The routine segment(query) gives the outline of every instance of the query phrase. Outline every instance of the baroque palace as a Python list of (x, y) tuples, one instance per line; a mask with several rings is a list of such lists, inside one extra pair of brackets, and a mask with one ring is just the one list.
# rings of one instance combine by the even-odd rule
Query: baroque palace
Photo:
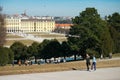
[(53, 17), (47, 16), (41, 16), (43, 17), (39, 16), (35, 16), (33, 17), (27, 16), (25, 13), (20, 15), (6, 16), (5, 21), (5, 26), (8, 33), (13, 32), (51, 32), (55, 30), (55, 21)]

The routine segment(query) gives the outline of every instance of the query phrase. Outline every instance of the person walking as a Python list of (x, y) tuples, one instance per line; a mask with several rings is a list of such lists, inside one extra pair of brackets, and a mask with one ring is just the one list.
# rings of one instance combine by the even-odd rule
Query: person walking
[(86, 55), (86, 61), (87, 71), (90, 71), (90, 57), (87, 53)]
[(96, 68), (96, 59), (94, 55), (93, 56), (92, 63), (91, 70), (94, 70), (95, 72)]

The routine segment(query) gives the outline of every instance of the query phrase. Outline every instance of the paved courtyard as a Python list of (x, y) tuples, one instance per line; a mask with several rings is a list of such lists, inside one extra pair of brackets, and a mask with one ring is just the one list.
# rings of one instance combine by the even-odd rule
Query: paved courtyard
[(83, 70), (76, 70), (66, 71), (56, 72), (40, 73), (25, 74), (15, 75), (10, 75), (0, 76), (0, 80), (120, 80), (120, 67), (115, 67), (117, 68), (104, 68), (98, 69), (95, 71), (91, 71), (91, 72)]

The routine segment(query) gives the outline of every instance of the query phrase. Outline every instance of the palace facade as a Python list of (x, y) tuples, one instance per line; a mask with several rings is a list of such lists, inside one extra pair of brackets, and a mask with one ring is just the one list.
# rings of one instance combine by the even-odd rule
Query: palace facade
[(23, 16), (25, 17), (21, 16), (7, 16), (5, 19), (5, 26), (8, 33), (13, 32), (51, 32), (55, 30), (55, 19), (54, 21), (53, 17), (45, 16), (46, 17), (42, 17), (36, 16), (38, 17), (33, 17)]

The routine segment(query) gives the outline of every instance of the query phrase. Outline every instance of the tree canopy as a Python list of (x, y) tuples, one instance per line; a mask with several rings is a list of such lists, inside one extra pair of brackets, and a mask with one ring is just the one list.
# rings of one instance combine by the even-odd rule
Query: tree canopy
[(116, 13), (114, 13), (111, 15), (109, 15), (107, 21), (110, 28), (110, 32), (114, 43), (114, 53), (120, 53), (120, 14), (115, 12)]
[(3, 47), (0, 47), (0, 66), (3, 66), (9, 63), (13, 63), (12, 62), (14, 59), (14, 55), (11, 49)]
[(71, 53), (71, 49), (69, 44), (67, 43), (69, 42), (63, 41), (61, 45), (61, 56), (64, 57), (64, 58), (72, 55)]
[(34, 55), (35, 59), (39, 57), (38, 50), (39, 43), (35, 42), (33, 42), (32, 45), (27, 48), (27, 52), (29, 57), (33, 57)]
[(14, 58), (17, 60), (21, 59), (22, 60), (28, 59), (27, 58), (27, 45), (26, 47), (23, 43), (19, 42), (14, 42), (16, 43), (13, 43), (10, 47), (14, 53)]
[(44, 59), (49, 59), (53, 57), (54, 58), (60, 57), (61, 53), (60, 55), (61, 51), (61, 47), (60, 43), (56, 40), (51, 40), (50, 42), (45, 45), (41, 52), (41, 57)]
[(104, 54), (105, 55), (110, 53), (112, 49), (112, 42), (111, 37), (109, 31), (109, 29), (106, 22), (100, 18), (100, 16), (95, 8), (86, 8), (86, 10), (81, 12), (79, 16), (76, 16), (73, 20), (73, 24), (74, 24), (71, 28), (69, 34), (71, 35), (75, 35), (80, 37), (73, 37), (69, 36), (68, 39), (69, 42), (73, 45), (77, 47), (77, 50), (78, 48), (80, 53), (84, 58), (86, 51), (86, 49), (90, 49), (97, 50), (100, 54)]

